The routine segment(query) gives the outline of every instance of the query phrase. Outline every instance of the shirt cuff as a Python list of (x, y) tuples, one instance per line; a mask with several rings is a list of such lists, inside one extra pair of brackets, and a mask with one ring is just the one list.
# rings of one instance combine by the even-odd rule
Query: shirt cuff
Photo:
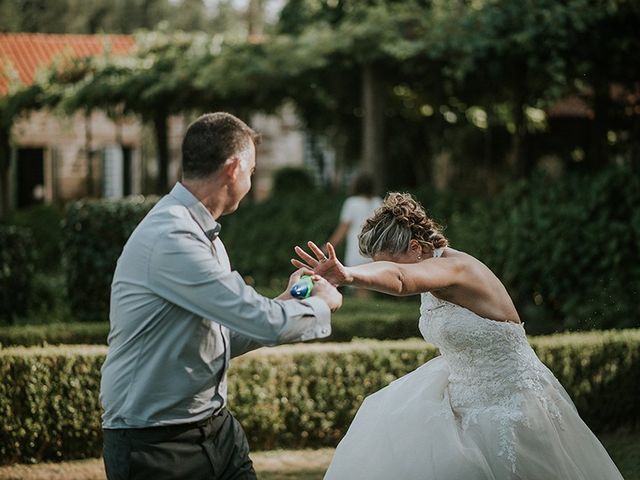
[(301, 339), (303, 341), (319, 338), (327, 338), (331, 333), (331, 310), (324, 300), (316, 297), (310, 297), (299, 302), (312, 309), (317, 320), (313, 326), (303, 332)]

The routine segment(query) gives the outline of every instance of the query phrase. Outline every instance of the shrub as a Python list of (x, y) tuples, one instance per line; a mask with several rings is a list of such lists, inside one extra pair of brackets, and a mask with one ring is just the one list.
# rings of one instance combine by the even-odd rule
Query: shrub
[[(358, 337), (385, 340), (415, 337), (419, 335), (417, 324), (419, 309), (417, 302), (392, 300), (374, 299), (368, 301), (349, 299), (339, 311), (333, 314), (333, 331), (331, 337), (321, 341), (346, 342)], [(110, 325), (106, 322), (77, 322), (75, 323), (58, 323), (42, 325), (27, 325), (0, 327), (0, 347), (17, 346), (37, 346), (63, 344), (91, 344), (106, 345)], [(47, 323), (43, 320), (38, 323)]]
[(27, 314), (16, 323), (36, 324), (49, 323), (53, 323), (63, 321), (69, 321), (70, 315), (64, 275), (62, 271), (46, 273), (38, 270), (33, 276), (32, 291), (33, 292)]
[(36, 270), (49, 272), (60, 269), (62, 234), (62, 227), (63, 213), (62, 209), (54, 205), (38, 205), (29, 208), (14, 211), (8, 220), (8, 223), (27, 229), (32, 232), (34, 243), (34, 256)]
[(110, 285), (117, 260), (127, 239), (138, 224), (155, 203), (155, 199), (145, 199), (141, 196), (122, 200), (94, 200), (74, 202), (68, 206), (63, 224), (63, 263), (70, 306), (73, 315), (77, 320), (84, 321), (106, 320), (108, 316)]
[(222, 228), (221, 237), (227, 248), (233, 267), (243, 275), (250, 277), (258, 284), (268, 284), (272, 282), (282, 282), (294, 269), (289, 260), (295, 255), (293, 249), (295, 245), (305, 246), (308, 239), (320, 243), (326, 242), (339, 221), (339, 213), (343, 198), (324, 194), (310, 194), (300, 193), (296, 195), (274, 196), (261, 203), (245, 205), (232, 215), (220, 218)]
[(109, 331), (109, 323), (103, 322), (48, 323), (44, 321), (39, 324), (17, 325), (5, 327), (0, 327), (0, 348), (15, 346), (29, 347), (34, 346), (59, 345), (106, 345)]
[(561, 319), (566, 329), (619, 328), (640, 326), (640, 304), (638, 297), (640, 282), (640, 175), (627, 168), (615, 167), (594, 176), (567, 176), (556, 182), (542, 176), (515, 184), (488, 205), (478, 205), (474, 211), (458, 222), (457, 231), (468, 230), (455, 246), (474, 254), (492, 268), (505, 283), (527, 322), (544, 318)]
[(34, 271), (34, 264), (33, 243), (30, 231), (14, 226), (0, 225), (0, 324), (8, 324), (13, 322), (17, 316), (24, 314), (31, 300), (32, 288), (32, 278)]
[[(423, 202), (429, 213), (444, 226), (453, 246), (474, 255), (489, 266), (506, 284), (531, 333), (545, 333), (566, 329), (622, 328), (640, 326), (640, 303), (637, 299), (640, 282), (640, 176), (626, 168), (613, 168), (591, 177), (570, 175), (554, 181), (541, 176), (515, 184), (491, 201), (474, 201), (450, 194), (441, 194), (425, 189), (414, 192)], [(274, 196), (263, 203), (243, 205), (235, 214), (221, 218), (223, 239), (235, 269), (259, 286), (280, 285), (293, 269), (289, 263), (295, 245), (304, 245), (307, 240), (324, 243), (337, 225), (343, 196), (305, 191)], [(79, 202), (69, 208), (65, 225), (65, 250), (67, 285), (74, 314), (83, 320), (107, 319), (109, 288), (116, 260), (129, 234), (152, 205), (148, 203), (122, 202)]]
[(44, 349), (23, 349), (0, 350), (0, 376), (3, 380), (0, 384), (0, 416), (3, 420), (0, 426), (0, 463), (31, 463), (44, 460), (61, 460), (69, 458), (82, 458), (99, 456), (101, 451), (100, 410), (98, 395), (100, 380), (100, 369), (105, 353), (104, 347), (93, 347), (53, 348)]
[[(344, 434), (364, 397), (386, 385), (394, 379), (411, 371), (436, 355), (436, 348), (417, 340), (383, 342), (367, 341), (344, 344), (295, 345), (263, 350), (237, 359), (231, 365), (228, 404), (244, 426), (253, 448), (260, 449), (334, 446)], [(18, 348), (0, 350), (0, 417), (0, 463), (27, 462), (93, 457), (101, 454), (100, 411), (98, 401), (100, 369), (107, 347), (76, 347)], [(558, 335), (531, 339), (535, 350), (568, 390), (585, 421), (597, 431), (612, 430), (622, 426), (633, 428), (640, 425), (640, 412), (637, 408), (640, 398), (640, 330), (629, 330)]]
[(311, 174), (307, 169), (296, 167), (282, 167), (274, 173), (273, 184), (273, 192), (278, 195), (293, 193), (306, 194), (315, 190), (315, 185)]
[[(272, 198), (262, 203), (245, 205), (232, 215), (220, 218), (223, 228), (221, 236), (229, 252), (233, 267), (247, 277), (248, 281), (266, 284), (273, 282), (280, 284), (294, 271), (289, 261), (293, 254), (293, 247), (297, 244), (304, 245), (307, 240), (326, 241), (338, 221), (340, 203), (328, 195), (300, 196), (287, 195)], [(63, 225), (64, 267), (71, 311), (79, 321), (94, 321), (108, 318), (110, 286), (116, 262), (128, 237), (153, 205), (155, 200), (83, 201), (73, 203), (68, 207)]]

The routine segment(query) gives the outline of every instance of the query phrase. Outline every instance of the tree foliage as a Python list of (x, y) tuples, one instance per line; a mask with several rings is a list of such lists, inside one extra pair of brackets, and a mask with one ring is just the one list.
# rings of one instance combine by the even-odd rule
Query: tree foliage
[[(611, 129), (618, 142), (626, 142), (630, 148), (617, 149), (634, 158), (640, 157), (637, 136), (633, 135), (640, 107), (638, 62), (633, 60), (640, 44), (635, 28), (640, 20), (640, 10), (634, 2), (623, 0), (604, 2), (585, 0), (552, 1), (462, 0), (335, 1), (289, 0), (272, 35), (248, 41), (228, 36), (165, 31), (141, 33), (137, 35), (138, 51), (130, 57), (102, 57), (80, 60), (61, 69), (59, 64), (40, 81), (0, 99), (0, 112), (5, 124), (21, 110), (54, 104), (69, 110), (101, 108), (114, 114), (135, 113), (155, 124), (160, 158), (167, 114), (225, 109), (245, 116), (254, 111), (274, 111), (285, 102), (293, 102), (308, 129), (330, 138), (343, 160), (359, 157), (362, 112), (362, 68), (373, 67), (381, 89), (385, 130), (385, 156), (389, 165), (403, 167), (389, 170), (385, 186), (428, 180), (434, 158), (444, 153), (455, 156), (459, 172), (481, 168), (487, 172), (504, 170), (508, 163), (511, 174), (527, 174), (535, 167), (535, 152), (529, 139), (547, 126), (544, 109), (567, 95), (580, 95), (591, 107), (594, 115), (593, 134), (584, 147), (589, 165), (603, 165), (611, 155)], [(142, 0), (127, 8), (141, 8)]]
[(215, 7), (202, 0), (94, 0), (90, 1), (78, 0), (0, 0), (0, 32), (29, 32), (93, 34), (102, 32), (119, 33), (133, 33), (141, 29), (151, 30), (163, 26), (172, 30), (203, 31), (218, 33), (225, 31), (241, 32), (245, 30), (243, 17), (245, 13), (230, 0), (216, 2)]

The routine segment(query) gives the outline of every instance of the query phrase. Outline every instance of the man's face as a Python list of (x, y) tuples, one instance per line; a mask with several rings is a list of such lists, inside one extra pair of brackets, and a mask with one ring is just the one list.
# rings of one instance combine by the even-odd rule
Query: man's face
[(252, 177), (255, 172), (256, 162), (256, 153), (254, 143), (250, 142), (249, 147), (238, 155), (239, 161), (238, 167), (235, 178), (232, 183), (229, 190), (229, 207), (224, 213), (230, 213), (236, 210), (240, 202), (247, 194), (250, 191), (252, 183), (251, 181)]

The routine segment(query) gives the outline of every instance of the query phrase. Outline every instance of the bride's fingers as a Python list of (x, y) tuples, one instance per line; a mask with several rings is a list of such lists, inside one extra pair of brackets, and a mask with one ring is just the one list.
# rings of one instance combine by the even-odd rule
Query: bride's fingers
[(313, 268), (318, 264), (318, 260), (315, 259), (298, 246), (297, 245), (294, 249), (297, 255), (304, 261)]
[(337, 256), (334, 248), (332, 244), (328, 242), (327, 242), (326, 246), (328, 254), (329, 259), (337, 259)]
[(299, 269), (304, 269), (305, 271), (313, 273), (313, 269), (304, 263), (296, 259), (291, 259), (291, 261), (292, 265)]
[(309, 240), (308, 245), (309, 247), (316, 256), (319, 261), (327, 260), (325, 255), (322, 251), (314, 242), (310, 241)]

